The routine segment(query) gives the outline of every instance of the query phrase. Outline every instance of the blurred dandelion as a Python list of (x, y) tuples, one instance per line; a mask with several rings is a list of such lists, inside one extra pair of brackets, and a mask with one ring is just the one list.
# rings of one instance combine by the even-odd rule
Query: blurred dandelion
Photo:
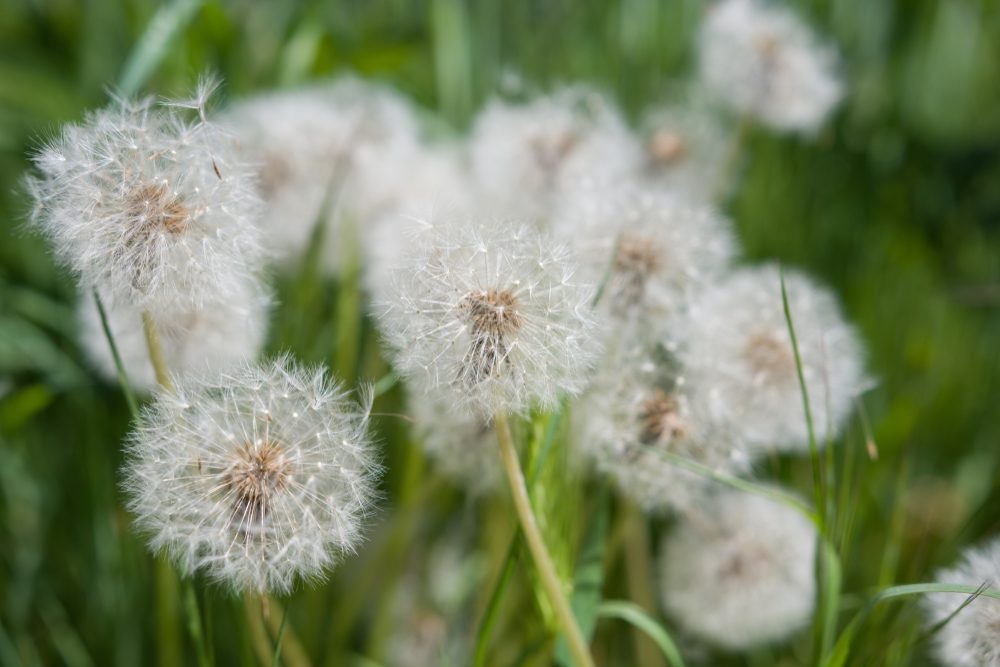
[(796, 510), (764, 497), (726, 489), (683, 518), (664, 539), (661, 551), (661, 592), (664, 608), (691, 634), (729, 650), (740, 651), (762, 644), (784, 640), (808, 624), (813, 612), (815, 597), (814, 561), (816, 546), (816, 534), (813, 524)]
[(780, 6), (759, 0), (721, 0), (708, 8), (699, 39), (699, 76), (708, 91), (738, 114), (746, 115), (777, 130), (810, 133), (816, 132), (843, 96), (843, 88), (837, 72), (837, 53), (833, 47), (821, 42), (798, 17)]
[(316, 580), (346, 552), (352, 552), (361, 542), (365, 519), (373, 504), (378, 467), (367, 427), (370, 396), (363, 405), (355, 405), (336, 384), (331, 384), (322, 369), (299, 367), (285, 357), (258, 365), (248, 364), (228, 373), (175, 379), (175, 391), (158, 394), (131, 436), (124, 483), (138, 528), (150, 535), (151, 549), (165, 552), (187, 575), (199, 569), (236, 591), (288, 593), (297, 579)]
[[(708, 418), (740, 434), (748, 446), (760, 449), (803, 450), (808, 446), (808, 433), (793, 350), (783, 309), (779, 272), (776, 266), (766, 265), (740, 269), (700, 294), (677, 329), (679, 359), (687, 377), (692, 395), (703, 402)], [(843, 318), (834, 296), (802, 274), (786, 273), (785, 278), (791, 316), (796, 330), (803, 374), (821, 445), (826, 436), (837, 438), (853, 408), (854, 400), (865, 387), (863, 350), (854, 330)]]
[[(940, 664), (955, 667), (1000, 667), (1000, 600), (980, 595), (948, 621), (935, 635), (935, 652)], [(995, 538), (981, 546), (967, 550), (958, 565), (938, 572), (936, 579), (938, 583), (961, 584), (972, 586), (986, 585), (994, 589), (1000, 588), (1000, 538)], [(929, 623), (935, 625), (948, 619), (963, 603), (964, 596), (946, 593), (933, 593), (926, 596), (924, 607)]]

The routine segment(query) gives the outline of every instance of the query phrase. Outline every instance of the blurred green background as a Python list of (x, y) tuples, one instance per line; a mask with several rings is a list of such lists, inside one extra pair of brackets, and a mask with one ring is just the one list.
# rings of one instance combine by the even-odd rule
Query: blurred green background
[[(988, 0), (804, 0), (790, 3), (841, 47), (849, 85), (846, 103), (815, 142), (750, 130), (736, 190), (727, 204), (750, 259), (773, 258), (811, 272), (835, 288), (867, 342), (875, 388), (864, 399), (878, 453), (870, 457), (860, 422), (835, 456), (845, 479), (839, 526), (844, 535), (844, 622), (875, 587), (930, 579), (935, 568), (953, 561), (962, 547), (1000, 530), (1000, 3)], [(129, 414), (118, 388), (94, 380), (75, 341), (73, 281), (55, 266), (44, 242), (24, 227), (28, 205), (20, 184), (31, 151), (66, 122), (103, 103), (158, 4), (135, 0), (0, 1), (0, 450), (0, 664), (128, 665), (191, 660), (192, 649), (181, 641), (172, 657), (157, 639), (162, 626), (153, 612), (153, 560), (130, 531), (116, 479)], [(439, 132), (461, 132), (482, 102), (514, 77), (540, 87), (571, 81), (591, 82), (615, 95), (633, 121), (644, 106), (663, 100), (693, 70), (692, 36), (703, 6), (693, 0), (407, 1), (231, 2), (190, 3), (195, 16), (169, 49), (143, 90), (163, 94), (184, 93), (205, 69), (222, 74), (223, 96), (233, 98), (349, 70), (395, 85), (433, 113)], [(386, 585), (361, 555), (323, 588), (293, 597), (292, 621), (317, 664), (368, 664), (385, 635), (398, 630), (382, 617)], [(379, 420), (386, 447), (385, 522), (424, 503), (410, 533), (391, 532), (399, 565), (433, 552), (432, 543), (446, 539), (456, 521), (479, 526), (478, 514), (448, 487), (414, 496), (421, 469), (397, 464), (411, 454), (403, 422)], [(351, 338), (328, 315), (360, 310), (355, 286), (321, 285), (305, 272), (281, 280), (272, 349), (292, 348), (305, 358), (338, 360), (338, 347)], [(926, 646), (911, 641), (919, 631), (920, 613), (912, 604), (887, 606), (871, 621), (850, 664), (926, 664)], [(211, 587), (198, 586), (220, 665), (249, 659), (239, 602)], [(598, 633), (610, 664), (630, 664), (630, 646), (620, 646), (614, 627), (601, 625)], [(339, 364), (338, 370), (373, 380), (382, 370), (369, 343), (360, 362)], [(808, 491), (808, 469), (800, 462), (776, 461), (770, 471)], [(800, 664), (795, 647), (732, 664)], [(497, 649), (496, 664), (514, 664), (531, 656), (515, 649)], [(494, 559), (503, 538), (474, 551)], [(385, 411), (400, 409), (398, 389), (383, 400)], [(361, 323), (361, 339), (370, 340), (370, 324)], [(507, 626), (499, 636), (525, 636)], [(612, 572), (606, 587), (622, 588)]]

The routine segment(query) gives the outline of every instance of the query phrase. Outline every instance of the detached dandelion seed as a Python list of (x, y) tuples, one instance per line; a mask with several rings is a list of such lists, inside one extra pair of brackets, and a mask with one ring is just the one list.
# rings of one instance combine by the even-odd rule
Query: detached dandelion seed
[[(135, 101), (116, 99), (109, 107), (90, 114), (82, 124), (66, 126), (60, 136), (38, 151), (33, 160), (41, 175), (27, 181), (35, 204), (33, 220), (51, 240), (57, 257), (76, 273), (85, 289), (97, 288), (112, 303), (126, 303), (154, 314), (190, 310), (239, 297), (247, 284), (256, 282), (264, 253), (255, 222), (258, 206), (249, 171), (233, 158), (233, 142), (214, 125), (204, 121), (204, 107), (213, 85), (203, 83), (194, 102), (157, 104), (150, 99)], [(197, 120), (187, 121), (178, 107), (197, 107)]]
[[(934, 639), (936, 656), (940, 664), (952, 667), (1000, 667), (1000, 600), (981, 595), (959, 612), (936, 634)], [(995, 538), (981, 546), (967, 550), (958, 565), (937, 573), (936, 581), (940, 583), (979, 586), (985, 582), (992, 589), (1000, 588), (1000, 538)], [(929, 625), (936, 625), (951, 616), (965, 600), (967, 596), (943, 593), (934, 593), (926, 596), (924, 606)]]
[(125, 485), (138, 528), (149, 534), (151, 549), (165, 552), (186, 575), (203, 568), (209, 576), (240, 592), (290, 592), (297, 579), (317, 580), (346, 552), (352, 552), (361, 542), (365, 519), (374, 502), (378, 468), (368, 432), (368, 403), (358, 406), (319, 369), (299, 367), (284, 358), (258, 365), (247, 365), (224, 375), (177, 378), (175, 391), (159, 393), (131, 437), (125, 473)]
[(816, 532), (811, 522), (795, 510), (764, 497), (726, 489), (691, 513), (665, 537), (661, 551), (661, 593), (664, 607), (683, 627), (697, 637), (732, 651), (740, 651), (759, 645), (784, 640), (807, 625), (813, 613), (816, 590), (814, 575)]
[(449, 389), (455, 401), (486, 420), (497, 412), (518, 413), (535, 406), (554, 408), (561, 396), (580, 393), (596, 354), (595, 327), (589, 306), (593, 293), (591, 286), (575, 281), (576, 268), (566, 248), (525, 227), (502, 223), (485, 226), (443, 224), (430, 228), (422, 237), (423, 249), (395, 273), (393, 288), (381, 315), (382, 328), (394, 352), (395, 367), (417, 387), (429, 391)]

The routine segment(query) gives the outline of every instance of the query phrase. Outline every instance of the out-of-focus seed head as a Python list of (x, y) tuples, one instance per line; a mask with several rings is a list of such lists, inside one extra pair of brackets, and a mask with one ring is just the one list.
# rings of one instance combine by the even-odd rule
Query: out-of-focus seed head
[[(677, 328), (678, 350), (693, 396), (697, 396), (710, 419), (742, 434), (747, 444), (757, 449), (804, 450), (808, 447), (808, 436), (795, 360), (783, 307), (779, 271), (775, 266), (739, 269), (701, 293)], [(790, 311), (797, 337), (803, 372), (819, 444), (838, 436), (853, 408), (854, 400), (867, 384), (863, 369), (863, 349), (854, 330), (844, 319), (834, 296), (803, 275), (789, 271), (785, 276)]]
[(734, 490), (725, 489), (683, 518), (664, 539), (661, 550), (661, 597), (664, 608), (686, 630), (696, 637), (729, 650), (738, 651), (786, 639), (807, 625), (813, 613), (816, 588), (814, 574), (816, 535), (813, 524), (796, 510), (772, 500)]
[(498, 411), (518, 413), (535, 405), (552, 408), (562, 395), (580, 393), (597, 350), (589, 304), (593, 296), (593, 287), (576, 281), (576, 267), (566, 248), (526, 227), (503, 223), (484, 225), (446, 223), (429, 225), (417, 250), (394, 275), (393, 287), (381, 313), (382, 328), (394, 352), (395, 367), (417, 387), (431, 391), (449, 387), (455, 401), (481, 417), (488, 419)]
[[(934, 636), (935, 651), (939, 664), (951, 667), (1000, 667), (1000, 600), (980, 595), (953, 617)], [(994, 590), (1000, 589), (1000, 538), (995, 538), (981, 546), (967, 550), (958, 564), (937, 574), (936, 583), (978, 587), (984, 584)], [(925, 597), (924, 608), (929, 625), (934, 626), (950, 617), (969, 597), (965, 594), (933, 593)]]
[(363, 525), (374, 500), (378, 468), (368, 432), (368, 403), (358, 406), (319, 369), (300, 368), (284, 358), (258, 365), (249, 364), (228, 373), (175, 377), (176, 392), (158, 394), (131, 437), (124, 482), (138, 527), (150, 535), (151, 549), (165, 552), (185, 574), (199, 569), (236, 591), (288, 593), (298, 579), (317, 580), (346, 552), (352, 552), (361, 541)]
[(737, 113), (747, 115), (779, 131), (815, 133), (842, 98), (843, 87), (837, 72), (837, 53), (833, 47), (821, 42), (800, 19), (785, 8), (760, 0), (721, 0), (709, 7), (699, 37), (699, 76), (709, 92)]

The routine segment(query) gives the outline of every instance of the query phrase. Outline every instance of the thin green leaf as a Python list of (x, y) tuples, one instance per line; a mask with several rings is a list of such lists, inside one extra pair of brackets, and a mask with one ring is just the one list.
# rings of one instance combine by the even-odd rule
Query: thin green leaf
[(165, 56), (172, 41), (189, 23), (202, 5), (202, 0), (176, 0), (161, 7), (150, 21), (125, 63), (118, 85), (118, 92), (125, 97), (130, 97), (136, 94)]
[(597, 610), (600, 617), (615, 618), (630, 623), (644, 632), (654, 641), (661, 650), (668, 663), (674, 667), (684, 667), (684, 661), (677, 646), (665, 628), (649, 615), (639, 606), (627, 601), (610, 601), (600, 605)]

